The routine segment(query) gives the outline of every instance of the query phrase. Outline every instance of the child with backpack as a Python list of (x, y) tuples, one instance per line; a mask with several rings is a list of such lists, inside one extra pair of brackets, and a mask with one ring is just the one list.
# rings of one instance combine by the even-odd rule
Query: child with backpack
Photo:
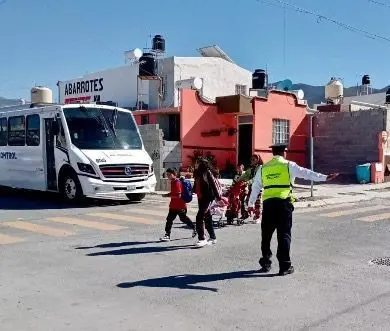
[(169, 207), (169, 211), (166, 219), (165, 234), (160, 240), (163, 241), (170, 241), (171, 230), (173, 223), (177, 216), (179, 216), (180, 221), (189, 226), (193, 230), (192, 237), (194, 238), (197, 234), (197, 232), (194, 224), (187, 215), (187, 203), (192, 202), (192, 190), (191, 183), (187, 180), (177, 178), (177, 172), (173, 169), (170, 168), (166, 170), (167, 177), (171, 182), (171, 191), (164, 197), (170, 197), (171, 199)]

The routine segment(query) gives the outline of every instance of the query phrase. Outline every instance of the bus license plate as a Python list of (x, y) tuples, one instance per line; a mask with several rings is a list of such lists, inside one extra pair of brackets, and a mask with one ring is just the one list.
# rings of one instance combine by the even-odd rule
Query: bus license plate
[(127, 189), (129, 191), (134, 191), (136, 188), (136, 186), (128, 186)]

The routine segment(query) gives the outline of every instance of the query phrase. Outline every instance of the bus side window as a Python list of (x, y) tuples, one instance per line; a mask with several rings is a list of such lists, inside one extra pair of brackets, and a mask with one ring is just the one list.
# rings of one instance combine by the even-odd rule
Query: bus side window
[(66, 140), (65, 138), (64, 129), (62, 123), (61, 118), (57, 118), (57, 122), (59, 127), (59, 133), (56, 140), (56, 146), (61, 148), (67, 148)]
[(25, 146), (26, 131), (25, 130), (25, 117), (23, 116), (17, 116), (13, 117), (8, 118), (8, 145), (11, 146)]
[(26, 138), (26, 142), (27, 146), (39, 146), (40, 144), (40, 118), (38, 114), (33, 114), (35, 115), (28, 115), (26, 118), (26, 134), (27, 132)]
[(0, 118), (0, 146), (7, 146), (7, 142), (8, 138), (7, 133), (8, 131), (7, 118)]

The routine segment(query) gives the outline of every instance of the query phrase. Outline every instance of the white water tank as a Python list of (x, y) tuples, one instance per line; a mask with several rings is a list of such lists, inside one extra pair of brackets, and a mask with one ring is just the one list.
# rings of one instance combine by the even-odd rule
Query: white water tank
[(295, 94), (299, 100), (303, 100), (304, 98), (304, 91), (301, 89), (297, 90), (292, 90), (291, 92)]
[(331, 79), (327, 85), (325, 85), (325, 99), (337, 103), (342, 99), (343, 95), (343, 85), (341, 81), (335, 78), (331, 78)]
[(139, 60), (143, 54), (142, 50), (138, 48), (136, 48), (125, 52), (125, 62), (126, 64), (130, 64), (134, 62)]
[(179, 89), (190, 89), (201, 90), (203, 86), (203, 81), (202, 79), (198, 77), (196, 77), (192, 78), (183, 80), (180, 80), (176, 82), (176, 87)]
[(45, 104), (49, 104), (53, 102), (52, 91), (51, 89), (44, 87), (39, 86), (37, 87), (33, 87), (31, 90), (31, 103), (34, 104), (44, 103)]

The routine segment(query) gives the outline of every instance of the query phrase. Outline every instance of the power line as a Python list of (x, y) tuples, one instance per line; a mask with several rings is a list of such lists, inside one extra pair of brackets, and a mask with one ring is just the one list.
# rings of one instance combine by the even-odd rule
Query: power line
[(366, 0), (369, 2), (379, 5), (384, 6), (390, 8), (390, 2), (386, 3), (380, 1), (374, 0)]
[[(350, 25), (334, 19), (327, 16), (316, 13), (310, 10), (299, 7), (297, 5), (280, 0), (257, 0), (257, 1), (281, 8), (288, 8), (294, 11), (312, 16), (313, 16), (317, 19), (317, 23), (321, 23), (323, 21), (327, 21), (332, 23), (346, 30), (357, 33), (363, 35), (368, 38), (372, 39), (376, 39), (388, 42), (390, 42), (390, 38), (385, 36), (379, 35)], [(372, 1), (377, 1), (375, 0), (369, 0)]]

